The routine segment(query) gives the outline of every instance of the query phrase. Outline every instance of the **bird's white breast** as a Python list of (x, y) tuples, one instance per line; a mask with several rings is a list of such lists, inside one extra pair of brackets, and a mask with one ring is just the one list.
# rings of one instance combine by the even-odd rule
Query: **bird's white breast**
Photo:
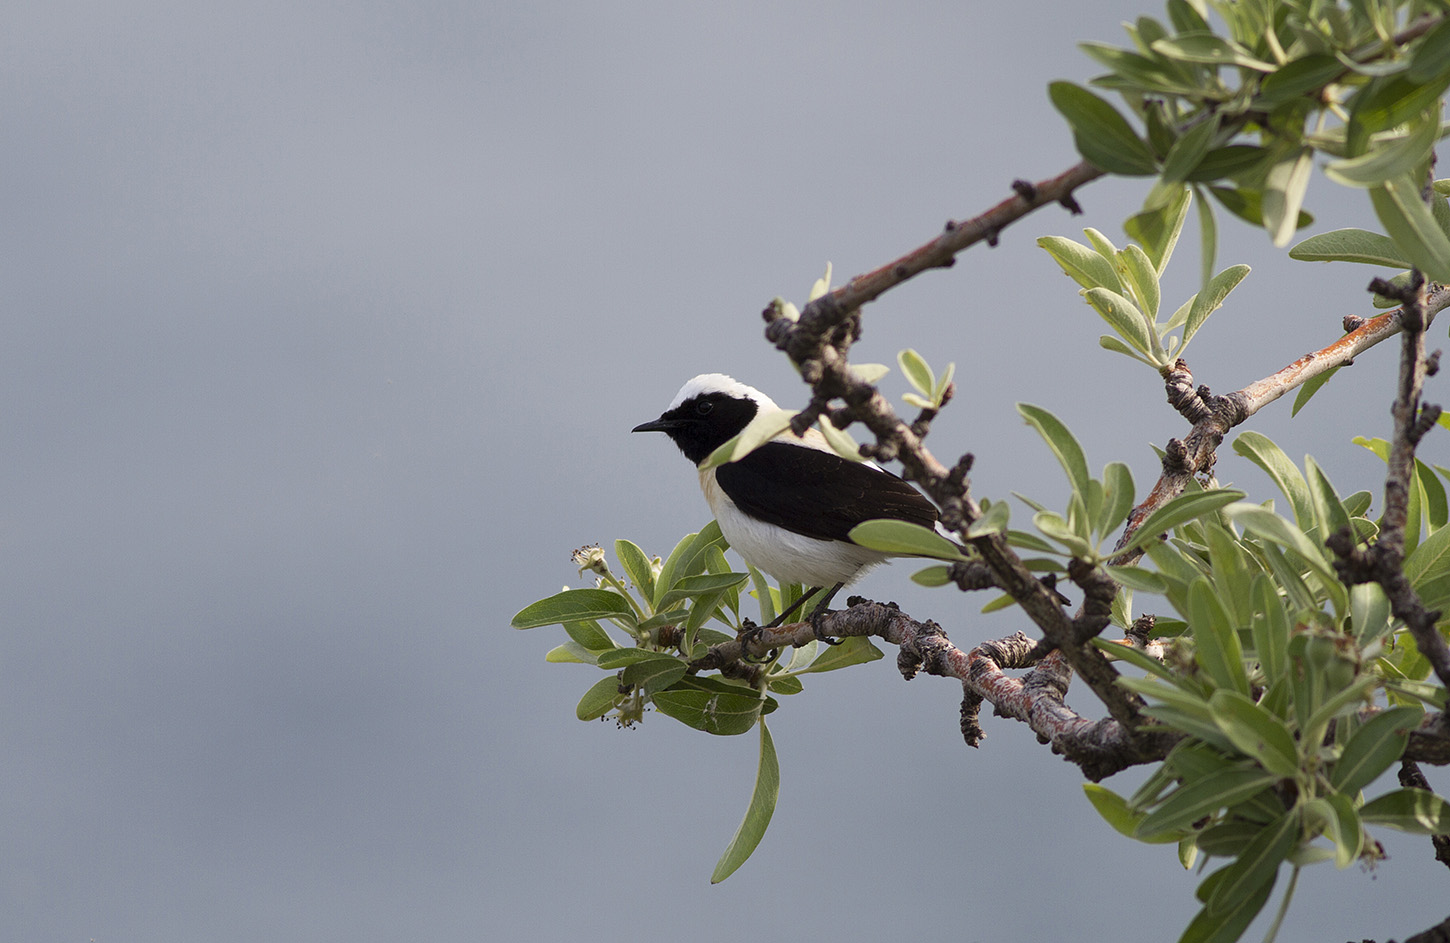
[(887, 555), (843, 541), (811, 538), (751, 517), (739, 509), (715, 481), (715, 469), (700, 470), (700, 483), (706, 499), (723, 534), (733, 548), (750, 564), (783, 582), (798, 582), (807, 587), (831, 587), (838, 583), (849, 583), (869, 568), (885, 561)]

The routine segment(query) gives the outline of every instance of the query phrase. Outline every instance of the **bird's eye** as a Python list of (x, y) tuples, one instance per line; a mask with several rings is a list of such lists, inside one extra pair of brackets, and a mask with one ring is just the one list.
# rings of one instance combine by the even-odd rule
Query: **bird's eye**
[(704, 416), (709, 414), (714, 409), (714, 404), (709, 401), (702, 401), (696, 405), (697, 415)]

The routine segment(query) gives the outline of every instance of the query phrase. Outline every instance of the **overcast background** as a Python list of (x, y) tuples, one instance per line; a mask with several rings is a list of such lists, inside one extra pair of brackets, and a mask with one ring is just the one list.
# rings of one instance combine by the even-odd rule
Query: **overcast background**
[[(762, 338), (758, 311), (776, 294), (800, 301), (829, 259), (840, 281), (887, 261), (1006, 196), (1012, 178), (1042, 179), (1076, 162), (1069, 134), (1046, 100), (1046, 82), (1096, 74), (1076, 40), (1123, 41), (1118, 21), (1162, 9), (1128, 2), (612, 4), (21, 2), (0, 11), (0, 486), (0, 941), (883, 939), (1162, 941), (1175, 938), (1197, 906), (1172, 850), (1120, 840), (1085, 804), (1079, 775), (1014, 723), (988, 718), (983, 748), (967, 750), (957, 731), (958, 686), (931, 677), (904, 684), (888, 660), (812, 680), (771, 719), (784, 773), (778, 813), (757, 855), (721, 887), (707, 882), (750, 794), (757, 738), (711, 739), (654, 714), (635, 731), (573, 718), (596, 669), (544, 664), (561, 631), (508, 629), (513, 612), (571, 582), (570, 549), (627, 535), (655, 554), (708, 520), (692, 471), (664, 437), (629, 436), (697, 372), (727, 371), (798, 407), (805, 389)], [(1116, 239), (1147, 184), (1103, 182), (1081, 191), (1083, 218), (1051, 208), (869, 308), (858, 359), (888, 362), (906, 345), (957, 365), (959, 396), (931, 440), (943, 459), (974, 451), (978, 495), (1063, 500), (1061, 472), (1012, 407), (1027, 400), (1056, 411), (1085, 441), (1092, 466), (1128, 460), (1141, 490), (1156, 474), (1151, 446), (1183, 432), (1152, 372), (1096, 348), (1100, 323), (1032, 240), (1095, 225)], [(1256, 268), (1191, 351), (1197, 381), (1235, 389), (1337, 336), (1342, 314), (1365, 313), (1368, 270), (1288, 263), (1261, 234), (1225, 220), (1220, 266), (1246, 260)], [(1390, 860), (1372, 872), (1319, 865), (1303, 875), (1284, 940), (1409, 936), (1444, 917), (1445, 877), (1425, 841), (1387, 834)], [(1391, 350), (1365, 355), (1293, 422), (1285, 401), (1252, 422), (1296, 457), (1315, 453), (1342, 492), (1379, 487), (1382, 466), (1349, 437), (1387, 434)], [(961, 646), (1025, 627), (1016, 614), (978, 615), (983, 599), (914, 588), (901, 562), (873, 573), (860, 590), (940, 621)], [(1316, 230), (1372, 221), (1366, 200), (1315, 179)], [(1171, 310), (1197, 285), (1196, 235), (1187, 235), (1164, 297)], [(1224, 446), (1218, 473), (1269, 498), (1270, 484)], [(1445, 438), (1430, 437), (1427, 457), (1445, 463)]]

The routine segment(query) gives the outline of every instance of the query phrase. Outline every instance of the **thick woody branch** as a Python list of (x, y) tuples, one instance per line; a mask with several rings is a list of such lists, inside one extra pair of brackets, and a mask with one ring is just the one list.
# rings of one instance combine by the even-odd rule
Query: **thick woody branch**
[[(898, 647), (897, 668), (907, 681), (922, 673), (955, 679), (963, 685), (962, 730), (966, 743), (976, 748), (985, 735), (978, 720), (981, 704), (990, 702), (996, 715), (1026, 723), (1043, 743), (1081, 768), (1086, 778), (1096, 781), (1128, 767), (1162, 760), (1181, 736), (1144, 718), (1145, 729), (1134, 729), (1112, 718), (1092, 720), (1077, 713), (1064, 702), (1070, 674), (1064, 650), (1040, 657), (1038, 644), (1022, 633), (985, 643), (965, 653), (953, 645), (937, 622), (920, 622), (893, 605), (852, 598), (848, 609), (823, 614), (818, 621), (821, 631), (836, 637), (871, 636)], [(747, 677), (775, 649), (809, 644), (816, 637), (811, 622), (801, 622), (768, 629), (716, 645), (689, 666), (692, 671), (718, 670), (732, 677)], [(1405, 757), (1411, 761), (1450, 764), (1450, 724), (1436, 714), (1411, 735)], [(1007, 673), (1019, 669), (1032, 669), (1020, 678)]]

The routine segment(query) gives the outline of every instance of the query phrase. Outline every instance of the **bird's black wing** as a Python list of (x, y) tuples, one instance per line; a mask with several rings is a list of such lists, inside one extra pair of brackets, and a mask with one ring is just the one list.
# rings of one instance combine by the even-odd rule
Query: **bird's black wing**
[(793, 532), (813, 538), (847, 540), (850, 529), (867, 520), (883, 518), (902, 520), (932, 528), (938, 519), (937, 509), (910, 484), (893, 474), (864, 463), (851, 461), (825, 450), (773, 441), (756, 449), (739, 461), (715, 468), (717, 484), (744, 513)]

